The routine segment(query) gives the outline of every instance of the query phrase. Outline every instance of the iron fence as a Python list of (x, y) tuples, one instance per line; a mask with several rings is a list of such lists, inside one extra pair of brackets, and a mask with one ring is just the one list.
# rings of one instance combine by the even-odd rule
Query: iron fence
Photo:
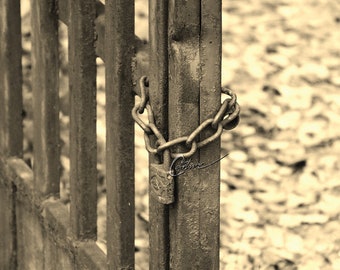
[[(34, 136), (34, 162), (32, 171), (22, 159), (23, 145), (22, 113), (23, 109), (22, 85), (20, 0), (0, 0), (0, 54), (1, 58), (0, 75), (0, 269), (134, 269), (134, 140), (134, 119), (130, 114), (135, 105), (135, 94), (142, 95), (137, 73), (147, 75), (148, 106), (152, 107), (154, 129), (146, 134), (147, 143), (160, 151), (150, 152), (150, 191), (154, 190), (156, 196), (149, 196), (150, 269), (219, 269), (219, 171), (220, 145), (219, 136), (190, 154), (190, 160), (194, 163), (212, 164), (198, 170), (189, 170), (184, 174), (169, 177), (167, 169), (173, 159), (168, 154), (188, 152), (193, 145), (215, 134), (218, 127), (216, 116), (220, 111), (219, 121), (229, 117), (228, 122), (239, 122), (231, 97), (221, 113), (220, 63), (221, 59), (221, 1), (149, 1), (149, 64), (147, 69), (136, 60), (136, 38), (134, 34), (134, 0), (106, 0), (105, 6), (94, 0), (31, 1), (32, 23), (32, 73)], [(68, 25), (70, 94), (70, 212), (59, 199), (60, 188), (59, 79), (58, 20)], [(105, 61), (106, 102), (107, 255), (96, 244), (97, 224), (96, 117), (96, 56)], [(207, 120), (212, 120), (188, 139), (168, 147), (163, 147), (167, 142), (188, 136)], [(162, 190), (162, 172), (168, 174), (164, 181), (173, 187)], [(167, 195), (171, 197), (171, 201), (161, 200)]]

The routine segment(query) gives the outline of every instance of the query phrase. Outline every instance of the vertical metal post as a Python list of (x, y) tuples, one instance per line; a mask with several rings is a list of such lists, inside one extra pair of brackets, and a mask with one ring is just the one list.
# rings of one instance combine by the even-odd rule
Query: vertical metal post
[[(168, 108), (167, 104), (168, 96), (168, 35), (167, 31), (168, 25), (168, 1), (151, 0), (149, 3), (149, 19), (150, 55), (150, 65), (149, 78), (150, 84), (149, 91), (150, 103), (153, 109), (156, 125), (167, 141), (168, 137)], [(169, 209), (168, 205), (160, 204), (153, 196), (149, 196), (149, 206), (150, 234), (150, 269), (158, 270), (169, 269)], [(151, 154), (149, 157), (149, 163), (157, 162), (155, 156)]]
[(15, 189), (14, 184), (12, 187), (4, 186), (0, 183), (0, 213), (1, 217), (0, 222), (0, 232), (2, 236), (0, 239), (0, 263), (1, 269), (17, 269), (17, 258), (16, 235), (15, 209), (15, 204), (16, 200), (15, 195)]
[[(5, 157), (8, 156), (22, 156), (23, 144), (22, 113), (23, 104), (22, 97), (22, 71), (21, 58), (22, 54), (21, 37), (20, 0), (0, 0), (0, 155)], [(8, 186), (0, 184), (0, 232), (1, 236), (0, 245), (0, 264), (3, 269), (17, 269), (17, 241), (16, 236), (17, 232), (16, 221), (16, 186), (12, 183)]]
[[(222, 42), (222, 5), (221, 0), (217, 0), (212, 3), (211, 2), (202, 0), (201, 5), (200, 48), (201, 75), (200, 86), (200, 123), (215, 116), (220, 106), (221, 94), (221, 64)], [(211, 166), (200, 170), (199, 175), (200, 182), (199, 189), (200, 196), (199, 205), (200, 243), (200, 251), (199, 264), (201, 269), (209, 268), (210, 269), (219, 269), (219, 246), (220, 224), (220, 163), (216, 162)], [(209, 165), (220, 158), (220, 139), (215, 141), (200, 149), (200, 161)], [(201, 133), (200, 141), (213, 134), (216, 130), (211, 129)]]
[(59, 150), (59, 97), (58, 92), (59, 66), (58, 43), (58, 20), (55, 7), (52, 1), (47, 1), (31, 0), (32, 20), (32, 78), (33, 100), (34, 126), (34, 174), (35, 190), (42, 195), (59, 194)]
[(132, 59), (134, 51), (134, 0), (106, 0), (105, 13), (105, 47), (106, 89), (106, 162), (107, 200), (107, 235), (108, 265), (108, 269), (134, 269), (134, 212), (135, 208), (134, 197), (134, 123), (130, 113), (134, 105), (134, 100), (132, 76)]
[(94, 43), (95, 39), (94, 25), (95, 15), (95, 0), (74, 0), (70, 2), (69, 33), (69, 59), (70, 89), (70, 161), (71, 201), (70, 214), (72, 231), (75, 238), (81, 240), (92, 239), (96, 239), (97, 205), (97, 171), (96, 167), (97, 163), (96, 157), (97, 153), (96, 144), (96, 60)]
[[(180, 0), (170, 1), (169, 16), (169, 105), (169, 140), (188, 135), (202, 122), (216, 113), (220, 102), (220, 70), (221, 34), (220, 30), (221, 16), (221, 0), (210, 4), (203, 1), (188, 1)], [(190, 170), (176, 178), (176, 203), (170, 207), (170, 269), (218, 269), (219, 265), (219, 166), (217, 162), (216, 165), (208, 167), (203, 170)], [(193, 163), (203, 162), (208, 164), (219, 158), (220, 149), (219, 141), (207, 146), (190, 158)], [(184, 146), (179, 146), (176, 151), (181, 152), (189, 150)], [(201, 134), (205, 136), (209, 134)]]
[(23, 147), (22, 114), (22, 81), (21, 58), (22, 54), (21, 41), (20, 0), (0, 0), (0, 74), (0, 153), (10, 156), (21, 156)]

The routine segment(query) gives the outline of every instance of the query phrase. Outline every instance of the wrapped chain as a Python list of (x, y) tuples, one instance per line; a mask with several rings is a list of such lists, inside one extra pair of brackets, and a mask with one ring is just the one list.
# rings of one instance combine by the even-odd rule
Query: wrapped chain
[[(221, 136), (223, 129), (230, 130), (236, 127), (239, 122), (240, 107), (237, 102), (237, 97), (229, 88), (221, 88), (221, 92), (231, 97), (224, 100), (214, 118), (210, 118), (201, 123), (191, 134), (168, 141), (166, 141), (158, 129), (155, 124), (153, 112), (148, 100), (147, 76), (143, 76), (140, 80), (141, 97), (141, 101), (135, 105), (132, 111), (132, 116), (135, 122), (143, 129), (145, 144), (147, 151), (154, 154), (160, 154), (165, 150), (169, 149), (171, 153), (171, 157), (174, 158), (181, 156), (188, 158), (192, 156), (199, 149), (214, 141)], [(214, 134), (203, 140), (198, 142), (196, 139), (204, 129), (209, 128), (209, 126), (215, 130)], [(183, 153), (172, 153), (171, 148), (179, 144), (184, 144), (191, 150)], [(148, 116), (148, 123), (145, 123), (138, 115), (143, 113), (146, 108)], [(155, 135), (157, 139), (156, 146), (152, 146), (150, 138), (149, 137)]]

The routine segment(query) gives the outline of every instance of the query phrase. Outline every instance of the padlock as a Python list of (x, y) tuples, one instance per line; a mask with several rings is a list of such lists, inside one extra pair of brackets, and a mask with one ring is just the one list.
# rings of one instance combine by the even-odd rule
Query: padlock
[(174, 179), (173, 175), (170, 171), (171, 161), (170, 151), (168, 149), (163, 152), (163, 159), (161, 164), (151, 163), (150, 166), (150, 194), (155, 198), (162, 204), (170, 204), (175, 201), (174, 190)]

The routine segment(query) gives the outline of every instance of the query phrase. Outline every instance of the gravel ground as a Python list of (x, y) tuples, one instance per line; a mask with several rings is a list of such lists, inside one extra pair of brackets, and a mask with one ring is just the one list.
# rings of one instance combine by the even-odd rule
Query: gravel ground
[[(340, 202), (340, 180), (336, 175), (340, 168), (340, 115), (340, 2), (336, 0), (283, 0), (277, 1), (261, 0), (223, 0), (223, 44), (222, 83), (235, 91), (242, 109), (240, 124), (235, 130), (222, 134), (222, 154), (229, 153), (228, 157), (221, 161), (221, 240), (220, 263), (221, 269), (289, 269), (310, 270), (319, 269), (340, 270), (340, 228), (339, 224)], [(147, 157), (141, 130), (136, 125), (136, 245), (139, 250), (136, 254), (136, 269), (148, 269), (148, 248), (147, 231), (148, 209), (147, 180)], [(67, 107), (67, 36), (65, 27), (60, 28), (63, 65), (61, 76), (61, 137), (65, 143), (61, 160), (64, 170), (62, 181), (62, 198), (67, 202), (68, 171), (69, 167), (68, 150), (68, 126)], [(31, 147), (31, 131), (30, 46), (28, 1), (22, 0), (23, 13), (24, 81), (25, 106), (27, 113), (25, 124), (25, 136), (26, 158), (30, 159)], [(98, 60), (98, 155), (99, 159), (98, 168), (103, 177), (105, 168), (103, 152), (105, 142), (105, 119), (104, 64)], [(136, 34), (143, 39), (148, 40), (146, 0), (136, 0)], [(98, 202), (98, 242), (105, 250), (105, 186), (100, 184), (99, 191), (101, 195)]]

